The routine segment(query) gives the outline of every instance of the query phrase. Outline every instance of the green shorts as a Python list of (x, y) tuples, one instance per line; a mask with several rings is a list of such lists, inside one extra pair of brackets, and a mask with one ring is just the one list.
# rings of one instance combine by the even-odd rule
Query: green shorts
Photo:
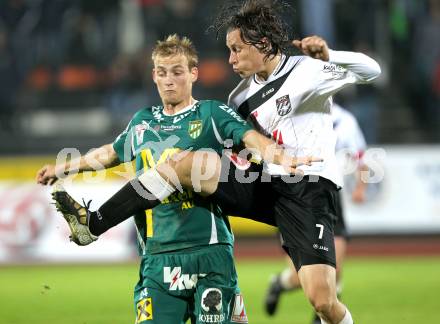
[(216, 323), (220, 324), (235, 323), (248, 323), (243, 300), (237, 284), (237, 276), (233, 258), (233, 248), (229, 245), (218, 244), (208, 246), (198, 247), (165, 253), (143, 256), (140, 267), (140, 278), (135, 288), (134, 299), (136, 318), (136, 324), (182, 324), (191, 318), (191, 323)]

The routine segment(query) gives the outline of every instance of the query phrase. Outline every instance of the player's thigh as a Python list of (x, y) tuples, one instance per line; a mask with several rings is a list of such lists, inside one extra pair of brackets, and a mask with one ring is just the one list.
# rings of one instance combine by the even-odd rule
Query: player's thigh
[(314, 264), (310, 265), (305, 265), (297, 272), (304, 292), (310, 301), (317, 304), (324, 303), (331, 303), (336, 302), (336, 271), (334, 267), (324, 264)]
[(206, 196), (213, 193), (216, 189), (220, 177), (221, 167), (220, 157), (216, 152), (209, 150), (199, 150), (191, 152), (185, 151), (174, 154), (173, 157), (165, 162), (158, 165), (157, 170), (164, 178), (172, 176), (176, 176), (183, 187), (187, 188)]
[(275, 213), (276, 221), (282, 237), (282, 243), (298, 271), (303, 265), (326, 264), (335, 267), (336, 263), (335, 248), (333, 230), (333, 225), (335, 216), (334, 205), (334, 190), (336, 193), (336, 187), (331, 183), (312, 183), (305, 181), (295, 184), (288, 184), (280, 182), (282, 180), (274, 180), (274, 191), (280, 196), (276, 199), (275, 206)]
[(275, 225), (275, 220), (273, 216), (273, 201), (270, 182), (264, 182), (262, 170), (262, 166), (253, 163), (247, 167), (242, 167), (222, 156), (222, 170), (220, 179), (216, 190), (210, 197), (211, 200), (220, 206), (225, 214), (250, 219), (271, 225)]
[(142, 287), (138, 285), (136, 288), (134, 298), (135, 304), (136, 324), (152, 324), (175, 323), (177, 324), (184, 323), (188, 316), (188, 303), (186, 299), (181, 298), (169, 294), (165, 291), (160, 289)]

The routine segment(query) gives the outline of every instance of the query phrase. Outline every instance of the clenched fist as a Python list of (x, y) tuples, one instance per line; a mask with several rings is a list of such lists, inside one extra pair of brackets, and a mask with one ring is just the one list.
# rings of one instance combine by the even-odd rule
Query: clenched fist
[(295, 40), (291, 43), (303, 52), (302, 53), (313, 58), (318, 59), (325, 61), (329, 61), (329, 49), (327, 44), (325, 40), (318, 36), (312, 36), (301, 39), (303, 40)]

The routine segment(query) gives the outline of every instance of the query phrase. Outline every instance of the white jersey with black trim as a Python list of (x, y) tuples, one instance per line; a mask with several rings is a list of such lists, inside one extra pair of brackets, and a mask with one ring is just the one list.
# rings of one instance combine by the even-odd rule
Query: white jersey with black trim
[(363, 134), (356, 119), (353, 114), (339, 105), (335, 103), (332, 105), (331, 114), (333, 122), (333, 126), (337, 139), (335, 149), (337, 153), (340, 150), (349, 150), (352, 157), (357, 159), (361, 158), (366, 149), (366, 142)]
[[(305, 56), (282, 56), (279, 65), (265, 81), (258, 80), (255, 75), (241, 81), (229, 96), (229, 105), (235, 107), (241, 115), (251, 121), (256, 129), (271, 137), (286, 148), (294, 156), (312, 156), (324, 158), (323, 163), (315, 163), (311, 166), (300, 166), (305, 175), (318, 175), (333, 181), (337, 186), (342, 186), (342, 180), (335, 155), (336, 134), (333, 129), (333, 124), (331, 115), (332, 95), (341, 89), (351, 84), (370, 82), (380, 74), (380, 68), (376, 61), (361, 53), (334, 51), (330, 50), (330, 61), (326, 62)], [(286, 175), (285, 171), (281, 166), (272, 164), (265, 164), (265, 171), (272, 175)]]

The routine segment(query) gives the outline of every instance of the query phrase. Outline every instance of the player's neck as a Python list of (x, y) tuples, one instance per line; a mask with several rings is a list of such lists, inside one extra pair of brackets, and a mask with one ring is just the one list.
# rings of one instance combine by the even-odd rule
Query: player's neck
[(194, 104), (196, 101), (191, 95), (189, 98), (179, 103), (175, 104), (165, 104), (164, 102), (164, 113), (167, 115), (174, 115), (180, 112), (190, 106)]
[(255, 74), (257, 75), (258, 80), (262, 81), (266, 81), (269, 77), (274, 71), (280, 63), (281, 59), (281, 54), (279, 54), (272, 58), (267, 60), (264, 64), (263, 70)]

